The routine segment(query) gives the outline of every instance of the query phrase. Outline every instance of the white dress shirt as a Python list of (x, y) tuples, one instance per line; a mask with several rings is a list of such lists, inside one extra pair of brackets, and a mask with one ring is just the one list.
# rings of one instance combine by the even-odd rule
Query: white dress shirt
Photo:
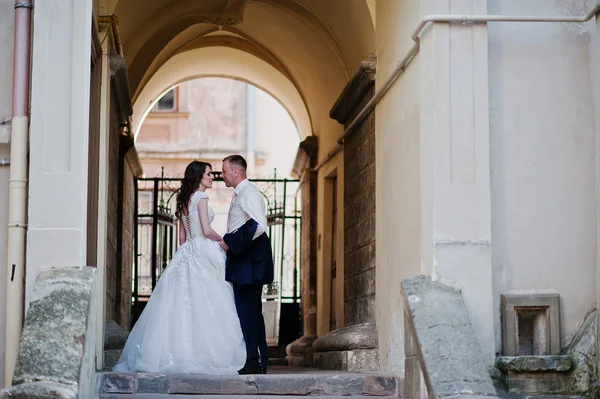
[(258, 226), (253, 238), (255, 239), (267, 231), (267, 226), (266, 207), (263, 194), (246, 178), (236, 186), (234, 190), (234, 196), (230, 209), (227, 222), (227, 229), (228, 233), (234, 232), (246, 223), (251, 217), (257, 222)]

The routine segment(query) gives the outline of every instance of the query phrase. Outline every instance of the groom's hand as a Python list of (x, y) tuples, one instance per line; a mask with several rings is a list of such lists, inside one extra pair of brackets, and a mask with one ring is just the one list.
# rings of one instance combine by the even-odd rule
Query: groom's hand
[(218, 242), (222, 249), (226, 252), (230, 249), (229, 248), (227, 244), (222, 240)]

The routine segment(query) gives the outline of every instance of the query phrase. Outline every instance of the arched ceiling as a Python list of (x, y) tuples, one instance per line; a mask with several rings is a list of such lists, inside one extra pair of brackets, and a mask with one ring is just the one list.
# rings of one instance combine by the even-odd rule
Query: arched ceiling
[[(270, 65), (295, 85), (308, 110), (314, 134), (339, 127), (329, 119), (328, 112), (359, 62), (375, 51), (374, 23), (369, 3), (373, 0), (176, 0), (118, 0), (114, 13), (119, 18), (122, 43), (127, 63), (133, 98), (135, 102), (152, 78), (172, 57), (185, 52), (208, 47), (221, 47), (238, 49), (246, 52)], [(220, 17), (223, 27), (206, 22)], [(242, 19), (238, 24), (228, 25), (231, 20)]]
[[(282, 73), (261, 59), (245, 51), (228, 47), (211, 46), (198, 48), (178, 54), (167, 61), (152, 77), (141, 92), (134, 106), (133, 123), (136, 135), (145, 117), (154, 104), (167, 89), (188, 80), (203, 77), (223, 77), (236, 79), (251, 83), (267, 92), (280, 101), (290, 114), (296, 125), (302, 139), (311, 134), (312, 130), (310, 118), (303, 100), (296, 88)], [(222, 63), (222, 59), (228, 59), (228, 63)]]

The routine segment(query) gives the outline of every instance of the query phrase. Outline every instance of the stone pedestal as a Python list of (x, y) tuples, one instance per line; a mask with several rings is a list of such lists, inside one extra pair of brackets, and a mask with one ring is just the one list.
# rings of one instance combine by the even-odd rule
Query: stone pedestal
[(300, 145), (292, 171), (300, 178), (302, 223), (301, 262), (301, 297), (303, 324), (303, 336), (287, 346), (286, 353), (289, 367), (312, 366), (312, 344), (316, 337), (316, 301), (317, 275), (316, 246), (317, 240), (316, 233), (317, 211), (316, 207), (317, 199), (317, 173), (311, 170), (317, 164), (318, 144), (316, 136), (308, 136)]
[(362, 323), (336, 330), (316, 340), (313, 345), (314, 353), (314, 366), (321, 369), (332, 370), (363, 371), (375, 371), (379, 369), (378, 343), (378, 334), (374, 323)]
[[(316, 340), (313, 346), (315, 353), (315, 366), (324, 369), (363, 371), (373, 371), (379, 369), (378, 334), (375, 322), (375, 265), (375, 114), (369, 113), (344, 140), (344, 322), (347, 327), (336, 330)], [(358, 114), (374, 95), (376, 59), (373, 55), (362, 62), (352, 78), (347, 84), (330, 112), (330, 116), (347, 128)]]

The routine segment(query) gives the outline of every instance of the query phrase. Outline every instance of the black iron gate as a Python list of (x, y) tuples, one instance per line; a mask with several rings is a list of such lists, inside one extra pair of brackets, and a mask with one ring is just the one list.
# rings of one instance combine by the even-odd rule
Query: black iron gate
[[(265, 197), (267, 204), (268, 233), (272, 244), (275, 267), (275, 282), (265, 287), (263, 298), (265, 302), (263, 308), (265, 315), (270, 346), (277, 346), (281, 343), (295, 339), (301, 332), (299, 312), (300, 292), (300, 250), (301, 218), (299, 205), (297, 199), (299, 180), (278, 178), (275, 170), (273, 177), (248, 179), (259, 188)], [(160, 276), (167, 266), (177, 247), (177, 222), (174, 215), (175, 205), (175, 193), (180, 184), (180, 178), (138, 178), (136, 198), (137, 222), (134, 234), (136, 253), (134, 261), (132, 311), (133, 324), (137, 320), (150, 296)], [(227, 196), (225, 202), (228, 206), (233, 189), (225, 189), (224, 184), (219, 172), (212, 172), (215, 176), (211, 193), (211, 205), (214, 209), (213, 196)]]

